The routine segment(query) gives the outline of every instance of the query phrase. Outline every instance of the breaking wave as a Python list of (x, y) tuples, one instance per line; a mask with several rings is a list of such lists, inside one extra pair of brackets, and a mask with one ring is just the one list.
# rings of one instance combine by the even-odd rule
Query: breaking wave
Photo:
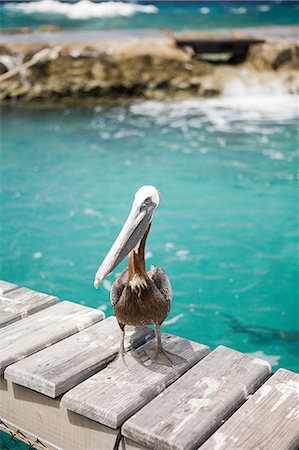
[(298, 117), (298, 111), (297, 96), (293, 95), (269, 96), (260, 96), (256, 95), (240, 97), (226, 96), (210, 99), (197, 99), (178, 101), (163, 102), (155, 101), (145, 101), (131, 105), (130, 109), (132, 113), (138, 115), (149, 116), (158, 121), (166, 122), (166, 123), (178, 118), (183, 118), (188, 115), (197, 117), (201, 114), (208, 117), (211, 121), (219, 126), (223, 123), (224, 126), (226, 122), (256, 120), (260, 121), (275, 120), (290, 120)]
[(158, 8), (153, 5), (144, 5), (120, 2), (111, 1), (99, 3), (95, 3), (88, 0), (80, 0), (76, 3), (71, 4), (67, 3), (62, 3), (56, 0), (39, 0), (41, 1), (27, 3), (8, 5), (7, 8), (21, 11), (27, 14), (41, 13), (66, 15), (70, 19), (106, 18), (119, 16), (128, 17), (133, 15), (136, 13), (141, 13), (152, 14), (158, 12)]

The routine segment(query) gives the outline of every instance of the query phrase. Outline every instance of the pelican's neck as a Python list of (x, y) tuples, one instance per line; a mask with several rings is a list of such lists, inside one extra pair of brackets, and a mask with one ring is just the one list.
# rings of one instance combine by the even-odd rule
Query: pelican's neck
[(129, 257), (129, 262), (128, 283), (134, 290), (134, 287), (146, 286), (147, 275), (146, 271), (145, 260), (145, 247), (146, 241), (150, 228), (151, 224), (150, 223), (144, 235), (136, 252), (135, 249), (131, 251)]

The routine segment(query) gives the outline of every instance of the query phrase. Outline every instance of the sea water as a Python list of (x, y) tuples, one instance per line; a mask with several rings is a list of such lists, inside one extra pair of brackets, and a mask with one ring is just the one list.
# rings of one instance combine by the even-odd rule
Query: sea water
[(298, 371), (297, 249), (298, 226), (297, 217), (297, 105), (295, 96), (239, 96), (205, 100), (196, 99), (177, 102), (140, 102), (128, 106), (64, 107), (56, 109), (8, 109), (2, 113), (1, 201), (2, 213), (1, 278), (95, 308), (101, 308), (108, 316), (113, 313), (109, 298), (110, 286), (126, 263), (125, 261), (106, 279), (97, 291), (93, 286), (94, 274), (120, 230), (129, 212), (135, 191), (143, 184), (154, 184), (161, 192), (161, 203), (156, 212), (146, 248), (146, 264), (162, 266), (170, 278), (174, 293), (171, 311), (164, 325), (164, 331), (207, 344), (213, 348), (220, 344), (268, 359), (276, 370), (279, 366)]
[(27, 26), (35, 28), (48, 23), (64, 28), (82, 30), (124, 29), (141, 28), (166, 28), (177, 31), (186, 30), (214, 30), (234, 28), (251, 27), (270, 25), (287, 25), (298, 24), (299, 7), (297, 1), (190, 1), (140, 1), (132, 2), (110, 1), (94, 2), (87, 0), (80, 0), (76, 2), (72, 2), (53, 0), (40, 0), (35, 2), (11, 1), (3, 2), (1, 6), (1, 27), (10, 28)]
[[(214, 347), (221, 344), (267, 359), (275, 369), (282, 367), (298, 371), (298, 223), (297, 171), (298, 165), (297, 98), (284, 95), (272, 96), (281, 89), (271, 82), (260, 91), (252, 80), (251, 94), (248, 98), (248, 84), (240, 81), (226, 89), (227, 96), (219, 99), (161, 103), (148, 102), (125, 106), (85, 108), (3, 110), (1, 121), (1, 278), (105, 311), (106, 315), (112, 314), (109, 298), (111, 285), (125, 262), (108, 277), (97, 292), (93, 287), (94, 274), (120, 229), (130, 208), (134, 192), (144, 183), (155, 184), (162, 192), (162, 201), (155, 216), (146, 251), (147, 265), (159, 265), (166, 270), (174, 289), (171, 313), (164, 325), (164, 330)], [(267, 25), (290, 25), (298, 23), (298, 2), (277, 1), (235, 2), (136, 2), (130, 5), (119, 2), (95, 4), (87, 0), (81, 0), (75, 5), (55, 0), (43, 0), (36, 2), (1, 2), (1, 28), (28, 26), (34, 28), (50, 23), (67, 29), (90, 30), (143, 28), (168, 28), (174, 30), (214, 30)], [(0, 446), (17, 450), (29, 448), (18, 441), (15, 445), (4, 433), (0, 433)]]

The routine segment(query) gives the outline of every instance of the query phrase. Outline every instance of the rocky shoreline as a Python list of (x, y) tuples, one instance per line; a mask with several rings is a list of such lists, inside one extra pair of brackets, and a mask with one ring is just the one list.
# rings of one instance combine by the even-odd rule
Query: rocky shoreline
[(229, 87), (234, 80), (246, 82), (248, 78), (266, 86), (271, 86), (271, 80), (278, 80), (286, 94), (299, 94), (299, 84), (297, 73), (299, 66), (299, 47), (295, 39), (271, 39), (261, 43), (251, 45), (244, 61), (240, 64), (216, 63), (206, 60), (187, 47), (180, 48), (176, 45), (175, 36), (158, 31), (157, 35), (108, 38), (79, 40), (62, 39), (63, 33), (49, 33), (49, 28), (46, 33), (35, 34), (32, 39), (22, 39), (22, 35), (13, 34), (19, 38), (0, 39), (0, 100), (2, 104), (16, 105), (21, 104), (98, 103), (146, 99), (165, 100), (215, 96), (229, 92)]

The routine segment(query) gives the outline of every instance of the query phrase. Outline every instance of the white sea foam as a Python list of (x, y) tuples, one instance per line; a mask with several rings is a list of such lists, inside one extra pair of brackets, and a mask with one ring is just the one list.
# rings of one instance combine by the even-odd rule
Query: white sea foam
[(221, 96), (209, 99), (198, 99), (164, 102), (148, 101), (131, 105), (131, 113), (150, 117), (161, 126), (181, 127), (188, 115), (189, 126), (199, 127), (208, 119), (217, 130), (227, 131), (231, 130), (231, 123), (235, 121), (260, 121), (276, 120), (280, 121), (292, 119), (298, 117), (298, 96), (288, 94), (288, 88), (285, 79), (281, 75), (264, 73), (246, 69), (239, 70), (229, 69), (227, 73), (228, 78)]
[(263, 12), (267, 12), (271, 10), (271, 6), (270, 5), (266, 5), (267, 4), (263, 5), (258, 5), (257, 7), (258, 11)]
[(145, 258), (146, 260), (152, 258), (153, 257), (153, 253), (151, 251), (147, 251), (146, 253), (145, 251)]
[(152, 14), (158, 12), (158, 8), (153, 5), (144, 5), (112, 1), (97, 3), (92, 2), (88, 0), (81, 0), (73, 4), (67, 3), (62, 3), (56, 0), (40, 0), (36, 2), (6, 5), (6, 8), (15, 10), (19, 10), (27, 14), (41, 13), (44, 14), (58, 14), (65, 15), (71, 19), (107, 18), (120, 16), (127, 17), (134, 15), (136, 13), (141, 13)]
[(164, 325), (170, 325), (174, 324), (182, 318), (184, 317), (184, 313), (179, 313), (179, 314), (173, 317), (172, 318), (165, 321), (164, 320)]
[(108, 290), (106, 291), (110, 292), (112, 285), (111, 281), (107, 280), (104, 280), (102, 283), (103, 286), (105, 290)]
[(230, 79), (226, 84), (224, 88), (223, 95), (226, 97), (233, 96), (244, 97), (252, 95), (257, 96), (279, 96), (288, 94), (288, 88), (283, 79), (283, 78), (273, 73), (272, 74), (266, 73), (258, 73), (243, 68), (242, 70), (232, 71), (229, 73)]
[(247, 8), (245, 7), (239, 6), (241, 7), (237, 7), (231, 8), (228, 10), (233, 14), (239, 15), (240, 14), (245, 14), (247, 12)]
[(256, 352), (248, 353), (248, 354), (257, 358), (259, 358), (266, 361), (273, 367), (273, 366), (277, 366), (281, 357), (280, 355), (270, 355), (266, 354), (262, 351), (254, 351)]
[(201, 14), (205, 14), (205, 15), (210, 13), (210, 9), (207, 7), (201, 7), (199, 10), (199, 11)]
[(280, 151), (276, 150), (266, 149), (261, 152), (267, 157), (274, 160), (284, 160), (285, 158), (284, 154)]
[(297, 96), (285, 94), (286, 95), (263, 95), (223, 96), (211, 99), (196, 99), (180, 101), (163, 102), (155, 101), (148, 101), (132, 105), (130, 109), (133, 114), (147, 116), (158, 122), (161, 116), (165, 122), (172, 123), (173, 119), (189, 117), (200, 115), (203, 116), (214, 125), (216, 129), (221, 129), (225, 131), (230, 129), (230, 123), (236, 121), (264, 121), (273, 120), (286, 121), (298, 117), (298, 113)]
[(175, 246), (174, 243), (170, 242), (167, 242), (164, 247), (166, 251), (172, 250)]
[(184, 249), (182, 250), (178, 250), (176, 253), (176, 255), (180, 258), (178, 259), (183, 260), (187, 259), (189, 252), (188, 250)]
[(97, 309), (104, 312), (105, 311), (106, 311), (108, 307), (106, 306), (108, 305), (102, 304), (100, 305), (95, 309)]
[(101, 212), (91, 208), (85, 208), (83, 212), (86, 215), (94, 216), (97, 217), (102, 218), (102, 214)]
[(38, 259), (42, 258), (42, 253), (40, 252), (36, 252), (32, 255), (34, 259)]

